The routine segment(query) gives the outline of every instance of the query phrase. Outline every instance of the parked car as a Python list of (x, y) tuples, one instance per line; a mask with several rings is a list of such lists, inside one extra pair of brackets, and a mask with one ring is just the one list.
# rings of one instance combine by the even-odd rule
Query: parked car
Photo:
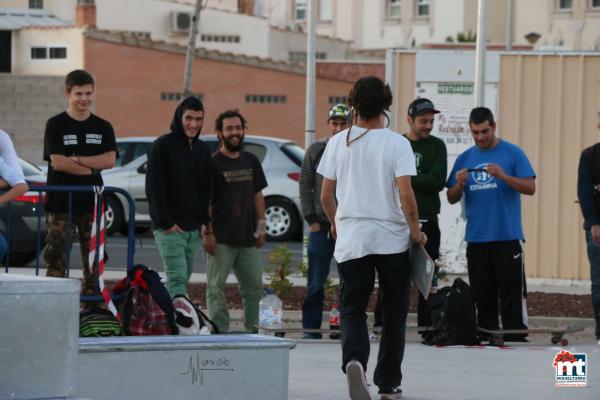
[[(305, 150), (290, 140), (261, 136), (245, 135), (245, 149), (258, 157), (262, 164), (269, 186), (263, 191), (266, 202), (267, 236), (269, 240), (282, 241), (301, 238), (302, 224), (298, 182), (300, 177), (300, 169)], [(150, 217), (145, 192), (146, 152), (155, 137), (146, 137), (142, 138), (124, 138), (116, 139), (121, 162), (118, 167), (102, 172), (105, 185), (123, 188), (129, 192), (135, 201), (136, 213), (135, 219), (137, 227), (143, 229), (150, 226)], [(125, 229), (129, 207), (123, 196), (110, 194), (107, 198), (107, 233), (112, 234)], [(213, 153), (217, 150), (218, 140), (216, 135), (204, 135), (200, 138), (207, 143)], [(138, 158), (128, 159), (136, 154)]]
[(122, 167), (128, 164), (142, 156), (146, 155), (149, 148), (152, 143), (157, 137), (128, 137), (126, 138), (120, 138), (116, 139), (117, 145), (118, 156), (115, 163), (115, 167)]
[[(4, 204), (0, 205), (0, 231), (9, 242), (9, 247), (8, 262), (9, 266), (24, 266), (35, 260), (36, 254), (36, 246), (38, 223), (38, 208), (40, 208), (40, 251), (44, 247), (47, 230), (45, 220), (45, 216), (38, 192), (32, 191), (28, 191), (11, 202), (10, 205)], [(42, 170), (36, 166), (22, 159), (19, 159), (26, 180), (30, 187), (35, 186), (46, 185), (46, 176)], [(10, 215), (10, 234), (7, 233), (9, 226), (9, 213)], [(46, 197), (42, 196), (42, 203)]]

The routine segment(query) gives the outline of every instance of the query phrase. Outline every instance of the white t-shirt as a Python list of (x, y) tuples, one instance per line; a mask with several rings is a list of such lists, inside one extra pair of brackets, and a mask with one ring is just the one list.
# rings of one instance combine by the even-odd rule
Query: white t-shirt
[[(410, 230), (400, 206), (399, 190), (396, 181), (396, 177), (416, 175), (415, 159), (409, 141), (399, 134), (386, 128), (384, 129), (372, 129), (365, 135), (348, 146), (346, 144), (348, 129), (338, 133), (329, 140), (317, 170), (325, 178), (336, 181), (336, 196), (338, 203), (336, 219), (337, 238), (334, 255), (338, 263), (374, 254), (392, 254), (407, 251), (410, 240)], [(365, 132), (364, 128), (352, 126), (350, 136), (350, 141)]]
[(20, 175), (13, 185), (17, 183), (25, 183), (22, 169), (19, 161), (13, 144), (9, 134), (4, 131), (0, 129), (0, 156), (3, 160), (6, 165)]

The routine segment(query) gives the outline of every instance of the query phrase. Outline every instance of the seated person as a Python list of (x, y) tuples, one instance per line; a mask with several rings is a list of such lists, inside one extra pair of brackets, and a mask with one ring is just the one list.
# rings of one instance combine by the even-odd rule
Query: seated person
[[(0, 194), (0, 205), (4, 204), (13, 200), (28, 190), (29, 188), (25, 181), (22, 170), (11, 167), (6, 163), (2, 157), (0, 157), (0, 192), (4, 192)], [(3, 262), (4, 259), (8, 250), (8, 245), (6, 240), (0, 232), (0, 262)]]

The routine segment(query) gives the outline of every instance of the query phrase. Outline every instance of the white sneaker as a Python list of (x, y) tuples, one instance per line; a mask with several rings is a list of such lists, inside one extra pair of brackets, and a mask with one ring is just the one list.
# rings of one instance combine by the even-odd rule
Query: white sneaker
[(379, 392), (380, 396), (380, 400), (397, 400), (401, 399), (402, 395), (402, 390), (399, 388), (401, 387), (397, 387), (393, 389), (388, 393), (382, 393), (381, 389)]
[(362, 367), (361, 363), (355, 360), (352, 360), (347, 363), (346, 368), (346, 372), (349, 395), (351, 400), (371, 400), (371, 397), (368, 388), (363, 367)]

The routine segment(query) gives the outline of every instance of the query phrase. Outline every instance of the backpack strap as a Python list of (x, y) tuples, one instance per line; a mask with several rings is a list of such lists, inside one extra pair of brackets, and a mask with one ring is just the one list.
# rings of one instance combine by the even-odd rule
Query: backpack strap
[(131, 281), (130, 286), (139, 286), (144, 289), (148, 291), (148, 285), (146, 281), (143, 278), (144, 271), (142, 269), (138, 268), (135, 270), (135, 274), (134, 277)]

